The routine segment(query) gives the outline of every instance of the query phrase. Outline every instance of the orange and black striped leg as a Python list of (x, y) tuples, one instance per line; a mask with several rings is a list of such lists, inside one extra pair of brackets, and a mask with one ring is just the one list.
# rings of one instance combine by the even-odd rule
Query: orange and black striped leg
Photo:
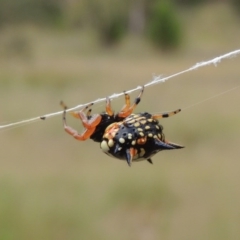
[[(76, 118), (80, 119), (79, 115), (79, 111), (73, 111), (69, 113), (71, 114), (71, 115)], [(63, 108), (64, 110), (68, 110), (66, 109), (68, 108), (63, 101), (61, 101), (60, 104)], [(89, 109), (86, 114), (86, 115), (89, 119), (91, 117), (91, 113), (92, 109)], [(86, 106), (86, 107), (81, 110), (81, 111), (85, 111), (94, 104), (92, 103), (90, 103), (90, 104)]]
[(80, 114), (80, 112), (86, 112), (84, 111), (88, 110), (86, 114), (85, 115), (89, 118), (91, 115), (91, 111), (93, 110), (88, 108), (90, 107), (94, 104), (92, 103), (90, 103), (90, 104), (86, 106), (86, 107), (79, 111), (76, 111), (70, 112), (71, 115), (76, 118), (81, 119)]
[(138, 105), (141, 100), (141, 98), (143, 94), (144, 90), (144, 86), (142, 86), (142, 88), (138, 96), (135, 100), (133, 104), (131, 105), (130, 101), (130, 97), (129, 94), (125, 93), (124, 92), (125, 96), (125, 104), (124, 106), (118, 114), (118, 117), (125, 118), (129, 116), (133, 111), (137, 105)]
[(182, 110), (180, 109), (170, 112), (160, 114), (156, 114), (152, 115), (152, 118), (155, 119), (166, 118), (174, 115), (180, 112)]
[(85, 128), (84, 132), (81, 134), (80, 134), (74, 129), (69, 126), (67, 126), (66, 119), (66, 108), (64, 111), (63, 116), (63, 120), (64, 128), (67, 133), (71, 135), (76, 139), (82, 141), (86, 140), (87, 139), (94, 133), (96, 126), (100, 123), (101, 119), (101, 115), (96, 114), (96, 115), (91, 116), (90, 120), (89, 117), (91, 115), (89, 115), (91, 111), (88, 111), (86, 115), (84, 112), (88, 107), (88, 106), (86, 107), (77, 113), (79, 115), (73, 115), (78, 118), (82, 121), (82, 123)]
[(67, 110), (67, 107), (63, 101), (61, 101), (60, 104), (64, 110)]
[[(159, 150), (166, 150), (177, 149), (184, 148), (183, 146), (173, 143), (167, 141), (163, 138), (162, 140), (158, 139), (155, 139), (155, 147), (156, 145)], [(155, 119), (166, 118), (174, 115), (180, 112), (182, 110), (180, 109), (176, 110), (171, 112), (159, 114), (156, 114), (152, 115), (152, 118)]]

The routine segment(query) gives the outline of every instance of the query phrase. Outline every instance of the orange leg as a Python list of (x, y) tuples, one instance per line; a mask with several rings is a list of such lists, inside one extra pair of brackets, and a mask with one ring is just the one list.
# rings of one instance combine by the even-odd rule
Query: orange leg
[[(76, 118), (80, 119), (79, 114), (79, 112), (70, 112), (71, 115)], [(86, 114), (86, 115), (88, 118), (92, 115), (91, 114), (92, 109), (89, 109)]]
[[(80, 119), (79, 114), (79, 112), (75, 111), (74, 112), (70, 112), (71, 115), (76, 118)], [(63, 108), (65, 110), (67, 110), (67, 107), (63, 101), (61, 101), (60, 104)], [(94, 104), (92, 103), (91, 103), (88, 105), (83, 109), (80, 111), (85, 111)], [(92, 108), (91, 110), (90, 108), (87, 112), (86, 116), (89, 118), (91, 115)]]
[(174, 115), (180, 112), (182, 110), (180, 109), (176, 110), (171, 112), (159, 114), (156, 114), (152, 115), (152, 118), (155, 119), (166, 118)]
[[(78, 111), (70, 112), (71, 115), (76, 118), (81, 119), (80, 115), (79, 117), (80, 112), (84, 112), (85, 111), (94, 104), (92, 103), (88, 105), (80, 111)], [(86, 116), (89, 117), (90, 117), (91, 113), (92, 110), (90, 108), (87, 112)]]
[(106, 112), (109, 116), (113, 116), (114, 114), (114, 113), (111, 107), (111, 102), (109, 98), (107, 96), (106, 101)]
[(144, 89), (144, 88), (143, 86), (138, 96), (135, 100), (135, 101), (132, 105), (132, 107), (130, 103), (130, 98), (129, 94), (125, 93), (125, 104), (124, 106), (118, 114), (119, 117), (125, 118), (129, 116), (133, 111), (135, 108), (139, 103), (141, 99)]
[(86, 140), (87, 139), (94, 133), (96, 126), (100, 123), (101, 119), (101, 115), (96, 114), (96, 115), (91, 116), (91, 118), (89, 119), (91, 111), (90, 109), (87, 113), (87, 114), (84, 113), (85, 109), (86, 111), (88, 107), (92, 105), (93, 104), (90, 104), (80, 111), (78, 112), (73, 112), (72, 116), (79, 118), (82, 122), (82, 123), (85, 128), (84, 132), (81, 134), (80, 134), (74, 129), (68, 126), (67, 127), (66, 118), (66, 107), (63, 114), (63, 118), (64, 128), (67, 133), (71, 135), (76, 139), (82, 141)]

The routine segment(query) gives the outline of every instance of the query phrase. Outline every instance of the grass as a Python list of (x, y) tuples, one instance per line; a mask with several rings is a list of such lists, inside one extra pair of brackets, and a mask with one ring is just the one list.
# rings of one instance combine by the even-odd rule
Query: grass
[[(236, 239), (239, 235), (240, 211), (239, 206), (240, 196), (239, 125), (240, 115), (238, 109), (239, 89), (230, 93), (185, 110), (172, 118), (162, 120), (164, 131), (168, 139), (186, 146), (183, 150), (158, 153), (153, 159), (153, 166), (145, 162), (136, 163), (130, 168), (123, 162), (105, 156), (94, 141), (79, 142), (64, 133), (60, 116), (48, 120), (1, 132), (0, 175), (0, 240), (23, 239), (72, 239), (149, 239), (194, 239), (199, 240), (212, 239)], [(210, 41), (200, 38), (202, 31), (191, 30), (191, 22), (189, 22), (189, 41), (196, 39), (189, 46), (169, 55), (158, 52), (145, 41), (132, 36), (125, 39), (118, 47), (107, 50), (100, 49), (94, 40), (87, 40), (91, 34), (72, 32), (52, 32), (27, 26), (19, 30), (30, 47), (26, 55), (16, 50), (0, 58), (0, 110), (0, 122), (20, 120), (59, 110), (59, 101), (64, 100), (68, 105), (72, 106), (143, 84), (151, 80), (151, 73), (169, 75), (187, 68), (198, 62), (220, 55), (235, 48), (240, 35), (239, 29), (235, 25), (235, 19), (222, 29), (223, 35)], [(146, 89), (143, 99), (137, 110), (155, 112), (187, 107), (195, 103), (238, 85), (239, 81), (239, 57), (221, 62), (217, 67), (211, 66), (180, 76), (165, 83)], [(69, 123), (81, 131), (80, 122), (68, 118)], [(114, 108), (119, 110), (123, 100), (119, 98), (113, 102)], [(212, 7), (213, 17), (217, 17), (217, 8), (223, 9), (222, 4)], [(103, 103), (94, 106), (94, 111), (100, 112), (105, 108)], [(4, 38), (12, 38), (14, 30), (9, 28)], [(193, 13), (184, 14), (186, 21)], [(227, 8), (225, 18), (231, 19)], [(216, 43), (212, 49), (212, 41)], [(202, 15), (207, 10), (203, 8)]]

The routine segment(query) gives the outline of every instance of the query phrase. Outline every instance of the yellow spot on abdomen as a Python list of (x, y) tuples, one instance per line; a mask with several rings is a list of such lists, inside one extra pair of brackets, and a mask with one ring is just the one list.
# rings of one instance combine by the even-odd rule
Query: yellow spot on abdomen
[(102, 141), (100, 145), (101, 149), (105, 152), (108, 152), (109, 150), (109, 148), (107, 143), (104, 139), (104, 141)]
[(124, 142), (125, 144), (125, 139), (124, 138), (120, 138), (119, 141), (119, 142), (123, 144)]
[(108, 141), (108, 145), (110, 148), (114, 146), (114, 142), (113, 139), (111, 139)]

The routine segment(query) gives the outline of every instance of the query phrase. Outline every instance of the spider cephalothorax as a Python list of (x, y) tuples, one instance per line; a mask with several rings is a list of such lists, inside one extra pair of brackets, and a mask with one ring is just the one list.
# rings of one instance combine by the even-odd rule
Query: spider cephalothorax
[(163, 128), (159, 123), (157, 119), (169, 117), (181, 111), (180, 109), (168, 113), (160, 114), (151, 114), (146, 112), (135, 114), (132, 113), (135, 108), (140, 101), (144, 88), (142, 87), (139, 95), (135, 100), (135, 101), (131, 106), (129, 95), (125, 93), (125, 105), (119, 113), (115, 114), (112, 110), (109, 97), (107, 98), (106, 105), (106, 110), (104, 113), (91, 115), (91, 109), (89, 109), (94, 103), (90, 104), (78, 112), (70, 112), (73, 116), (80, 119), (86, 130), (81, 134), (66, 124), (66, 110), (63, 115), (64, 130), (78, 140), (85, 140), (89, 138), (97, 142), (100, 142), (101, 149), (108, 155), (119, 159), (126, 160), (129, 166), (135, 161), (146, 160), (151, 163), (152, 163), (151, 157), (161, 150), (167, 150), (183, 148), (182, 146), (166, 141), (163, 132)]

